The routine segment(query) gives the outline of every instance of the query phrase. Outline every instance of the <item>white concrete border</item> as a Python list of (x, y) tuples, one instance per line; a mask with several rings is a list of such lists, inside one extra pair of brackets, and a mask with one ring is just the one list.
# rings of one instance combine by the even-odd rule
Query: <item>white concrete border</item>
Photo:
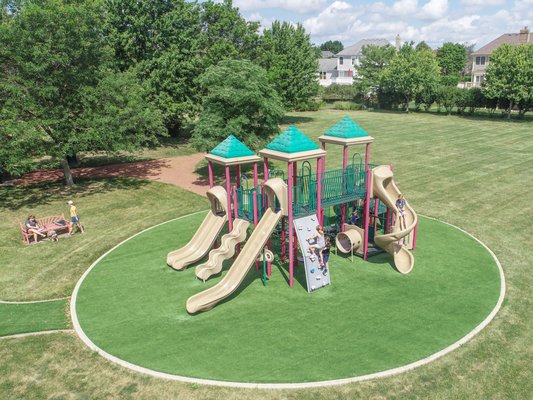
[(6, 301), (0, 300), (0, 304), (16, 305), (29, 304), (41, 303), (57, 301), (68, 299), (70, 298), (68, 297), (63, 297), (59, 298), (55, 298), (46, 300), (23, 301)]
[(70, 308), (73, 327), (81, 339), (88, 347), (97, 352), (103, 357), (112, 362), (129, 369), (156, 377), (166, 379), (188, 383), (227, 387), (261, 389), (299, 389), (323, 387), (340, 385), (386, 377), (402, 373), (427, 364), (455, 350), (470, 340), (489, 324), (499, 310), (504, 300), (506, 289), (504, 272), (499, 260), (491, 249), (478, 239), (464, 230), (456, 226), (431, 217), (422, 217), (446, 224), (464, 233), (474, 239), (486, 249), (493, 258), (499, 270), (501, 283), (500, 288), (500, 294), (496, 306), (483, 321), (470, 332), (462, 338), (445, 348), (425, 358), (403, 366), (375, 373), (348, 378), (314, 382), (292, 383), (250, 383), (212, 380), (188, 377), (155, 371), (123, 360), (110, 354), (96, 346), (86, 335), (80, 326), (76, 311), (76, 302), (79, 289), (84, 279), (99, 262), (111, 252), (134, 237), (161, 225), (205, 211), (206, 210), (173, 219), (144, 230), (119, 243), (96, 260), (82, 276), (76, 285), (71, 298)]
[(24, 333), (9, 335), (4, 336), (0, 336), (0, 340), (22, 338), (32, 336), (43, 335), (57, 333), (74, 333), (76, 332), (72, 329), (60, 329), (56, 330), (52, 330), (40, 331)]

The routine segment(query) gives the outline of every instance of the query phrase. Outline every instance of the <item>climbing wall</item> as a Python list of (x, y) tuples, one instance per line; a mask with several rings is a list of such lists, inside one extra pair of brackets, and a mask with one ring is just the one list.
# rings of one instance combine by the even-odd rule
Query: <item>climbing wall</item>
[(309, 246), (315, 244), (314, 239), (309, 243), (308, 238), (315, 235), (318, 223), (317, 214), (313, 215), (295, 219), (293, 222), (297, 235), (300, 248), (304, 259), (307, 287), (308, 292), (311, 292), (330, 284), (330, 279), (329, 266), (327, 265), (323, 268), (320, 267), (320, 262), (317, 250), (313, 261), (310, 257)]

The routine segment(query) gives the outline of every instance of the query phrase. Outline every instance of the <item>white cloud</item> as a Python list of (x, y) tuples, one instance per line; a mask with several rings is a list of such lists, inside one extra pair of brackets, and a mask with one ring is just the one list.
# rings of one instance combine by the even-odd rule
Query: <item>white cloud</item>
[(436, 20), (442, 18), (447, 14), (448, 8), (448, 0), (431, 0), (423, 6), (421, 11), (417, 15), (418, 18), (423, 19), (432, 20)]
[(357, 20), (358, 16), (362, 14), (362, 11), (355, 10), (349, 3), (342, 1), (335, 1), (315, 17), (306, 19), (303, 24), (307, 32), (319, 37), (328, 36), (335, 37), (331, 40), (342, 40), (342, 38), (346, 37), (346, 33)]
[(416, 0), (397, 0), (392, 6), (392, 10), (395, 14), (400, 15), (408, 15), (414, 13), (417, 9), (418, 5), (418, 1)]
[(235, 0), (233, 5), (237, 7), (242, 11), (255, 11), (268, 8), (277, 8), (300, 13), (307, 13), (321, 10), (327, 4), (327, 0)]
[(465, 7), (486, 7), (502, 5), (506, 3), (506, 0), (461, 0), (461, 4)]

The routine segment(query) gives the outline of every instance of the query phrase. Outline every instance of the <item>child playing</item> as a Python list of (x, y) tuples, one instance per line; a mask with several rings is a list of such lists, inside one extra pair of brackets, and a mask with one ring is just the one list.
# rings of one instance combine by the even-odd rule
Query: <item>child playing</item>
[[(400, 229), (406, 229), (405, 210), (406, 200), (402, 194), (400, 194), (396, 202), (396, 206), (398, 210), (398, 216), (400, 227)], [(403, 226), (402, 228), (402, 224), (403, 222)]]
[(328, 264), (330, 253), (331, 241), (330, 237), (326, 237), (325, 240), (325, 246), (323, 250), (322, 251), (323, 262), (324, 266), (319, 268), (323, 270), (323, 275), (326, 275), (328, 271)]
[(323, 228), (320, 224), (316, 228), (316, 233), (312, 236), (307, 239), (308, 242), (314, 241), (315, 243), (309, 246), (309, 250), (310, 256), (311, 261), (314, 261), (315, 257), (315, 250), (319, 251), (320, 266), (324, 266), (323, 256), (322, 252), (325, 247), (325, 238)]
[(82, 224), (81, 224), (79, 216), (77, 212), (77, 209), (72, 200), (70, 200), (66, 203), (70, 206), (70, 215), (72, 224), (76, 224), (79, 230), (83, 235), (84, 231)]

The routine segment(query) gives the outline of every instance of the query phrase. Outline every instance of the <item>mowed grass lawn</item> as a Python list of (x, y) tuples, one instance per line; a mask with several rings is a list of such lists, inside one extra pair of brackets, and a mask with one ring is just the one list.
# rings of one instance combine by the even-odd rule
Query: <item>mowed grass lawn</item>
[[(290, 122), (314, 139), (345, 115), (349, 115), (376, 139), (372, 147), (372, 162), (393, 163), (400, 187), (417, 211), (453, 223), (477, 236), (495, 252), (504, 267), (508, 289), (503, 307), (493, 322), (479, 335), (461, 348), (429, 365), (390, 378), (331, 388), (289, 391), (240, 390), (193, 385), (155, 379), (126, 370), (104, 360), (87, 349), (73, 334), (59, 334), (0, 341), (0, 398), (104, 398), (253, 399), (274, 398), (297, 399), (409, 398), (460, 399), (527, 399), (533, 391), (531, 364), (533, 356), (531, 301), (531, 239), (532, 213), (533, 123), (424, 114), (322, 111), (314, 113), (290, 113)], [(207, 201), (165, 185), (120, 180), (85, 184), (77, 187), (84, 195), (65, 191), (59, 186), (51, 187), (57, 194), (48, 196), (49, 185), (42, 190), (1, 189), (0, 300), (39, 299), (68, 295), (81, 274), (97, 256), (122, 239), (146, 227), (181, 214), (207, 207)], [(78, 235), (58, 243), (59, 247), (52, 250), (48, 243), (28, 248), (20, 245), (16, 222), (30, 212), (42, 215), (64, 208), (64, 201), (70, 197), (79, 198), (79, 207), (88, 229), (87, 236)], [(328, 167), (339, 166), (341, 150), (328, 146)], [(88, 186), (96, 186), (92, 193)]]

